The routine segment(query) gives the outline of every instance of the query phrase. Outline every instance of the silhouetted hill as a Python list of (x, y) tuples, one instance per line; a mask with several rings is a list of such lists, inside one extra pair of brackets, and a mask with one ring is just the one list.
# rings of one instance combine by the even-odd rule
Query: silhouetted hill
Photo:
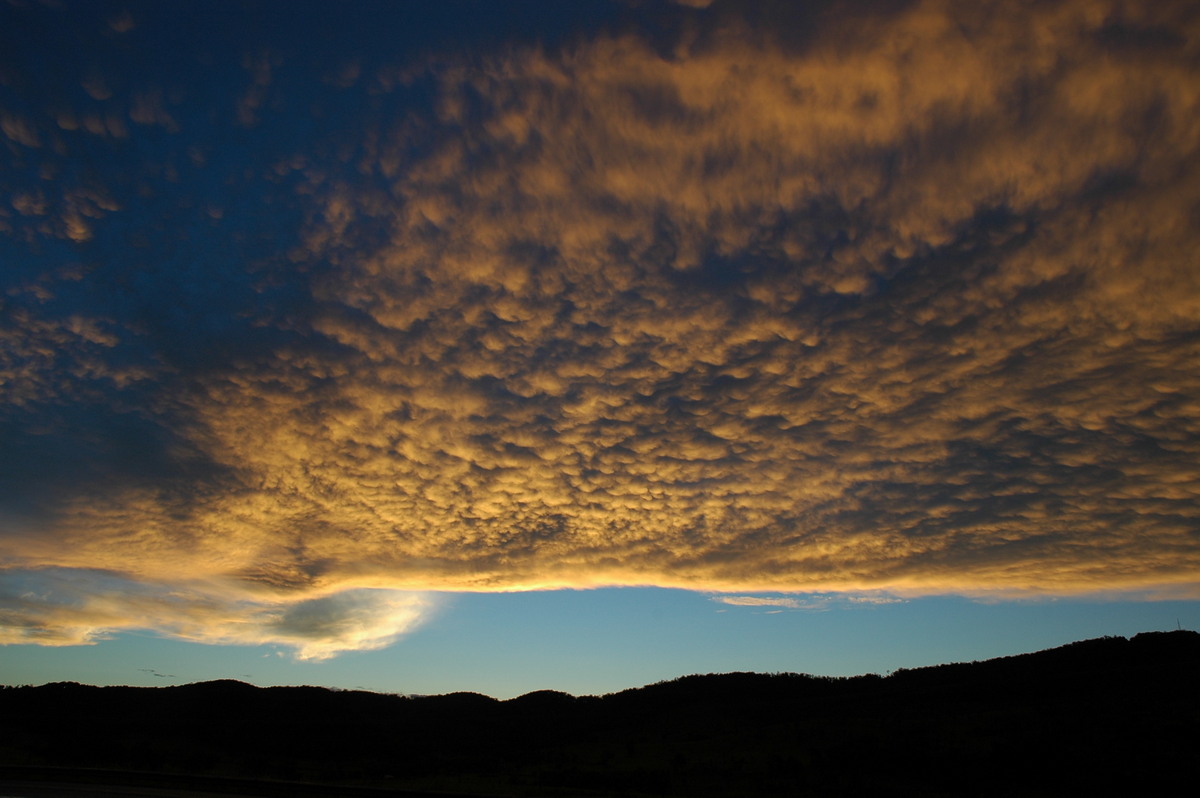
[(301, 793), (301, 787), (251, 783), (250, 778), (343, 786), (302, 788), (306, 795), (382, 795), (384, 789), (535, 796), (830, 796), (876, 794), (928, 796), (1192, 794), (1194, 741), (1200, 738), (1200, 633), (1180, 631), (1088, 640), (1033, 654), (846, 678), (742, 673), (695, 675), (595, 698), (542, 690), (503, 702), (471, 692), (419, 698), (307, 687), (258, 688), (232, 680), (159, 688), (93, 687), (68, 682), (0, 690), (0, 763), (29, 778), (48, 773), (27, 768), (86, 768), (167, 774), (193, 786), (199, 776), (230, 779), (207, 791), (248, 795)]

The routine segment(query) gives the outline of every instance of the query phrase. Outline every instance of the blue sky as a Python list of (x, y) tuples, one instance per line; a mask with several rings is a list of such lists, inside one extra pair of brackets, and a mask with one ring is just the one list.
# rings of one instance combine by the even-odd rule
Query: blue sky
[(182, 642), (143, 632), (126, 632), (93, 646), (58, 648), (20, 646), (3, 649), (6, 684), (26, 684), (85, 679), (92, 683), (161, 686), (228, 677), (260, 685), (312, 684), (410, 694), (474, 691), (504, 699), (539, 689), (556, 689), (578, 695), (603, 694), (692, 673), (744, 671), (852, 675), (1018, 654), (1088, 638), (1200, 626), (1198, 603), (1058, 600), (981, 603), (957, 597), (934, 597), (893, 604), (804, 610), (724, 606), (695, 592), (646, 588), (446, 596), (443, 608), (426, 624), (385, 650), (346, 653), (324, 662), (298, 662), (281, 646), (221, 646)]
[(224, 677), (422, 693), (471, 689), (503, 696), (540, 687), (597, 693), (694, 672), (752, 670), (847, 674), (1028, 651), (1091, 636), (1196, 625), (1200, 564), (1200, 274), (1196, 269), (1200, 20), (1185, 5), (893, 2), (288, 3), (7, 3), (0, 14), (0, 663), (8, 682), (156, 683)]

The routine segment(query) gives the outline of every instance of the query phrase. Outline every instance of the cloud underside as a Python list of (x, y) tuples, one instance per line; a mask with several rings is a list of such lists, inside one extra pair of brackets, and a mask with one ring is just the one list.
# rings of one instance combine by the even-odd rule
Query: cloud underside
[[(1056, 595), (1117, 591), (1196, 596), (1200, 559), (1200, 235), (1199, 21), (1181, 5), (1052, 4), (922, 3), (883, 15), (828, 20), (801, 44), (728, 24), (664, 51), (635, 36), (590, 38), (556, 53), (524, 48), (480, 62), (379, 75), (369, 92), (385, 97), (431, 81), (434, 100), (422, 113), (357, 131), (353, 163), (326, 168), (300, 156), (256, 166), (282, 174), (301, 220), (270, 274), (299, 288), (303, 301), (251, 309), (257, 344), (188, 367), (123, 355), (145, 340), (109, 308), (58, 317), (34, 304), (3, 326), (3, 395), (14, 417), (78, 402), (170, 431), (156, 455), (171, 467), (54, 488), (55, 507), (14, 505), (0, 551), (13, 574), (99, 568), (137, 584), (223, 583), (275, 607), (349, 590), (504, 590), (649, 584), (709, 591), (858, 592)], [(35, 616), (46, 639), (104, 626), (67, 603), (30, 598), (5, 604), (11, 624)], [(87, 246), (124, 212), (94, 200), (88, 213), (46, 222), (44, 236)], [(184, 623), (181, 606), (209, 618), (184, 594), (147, 624), (185, 637), (235, 639), (228, 626)], [(45, 144), (35, 122), (5, 117), (12, 148)], [(112, 409), (119, 387), (140, 387), (142, 405)], [(325, 610), (379, 618), (351, 602)], [(55, 292), (45, 279), (20, 290)]]

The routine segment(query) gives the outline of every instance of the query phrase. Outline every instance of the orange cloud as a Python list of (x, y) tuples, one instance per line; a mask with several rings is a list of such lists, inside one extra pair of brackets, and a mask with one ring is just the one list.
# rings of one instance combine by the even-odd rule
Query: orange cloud
[[(480, 63), (437, 66), (435, 99), (423, 118), (362, 130), (352, 169), (310, 168), (315, 155), (271, 163), (305, 212), (284, 276), (304, 287), (304, 307), (259, 307), (256, 328), (292, 336), (187, 372), (140, 370), (107, 354), (127, 338), (114, 319), (19, 316), (0, 324), (7, 402), (16, 407), (78, 401), (96, 381), (163, 385), (146, 411), (171, 425), (161, 458), (189, 464), (188, 477), (122, 479), (66, 491), (52, 513), (27, 515), (24, 533), (0, 538), (0, 556), (11, 572), (101, 568), (145, 586), (204, 580), (235, 586), (275, 619), (235, 633), (218, 612), (193, 623), (150, 613), (151, 625), (182, 636), (286, 641), (308, 656), (387, 641), (421, 614), (420, 600), (356, 601), (361, 591), (505, 590), (655, 584), (706, 591), (1014, 595), (1149, 591), (1196, 596), (1200, 442), (1197, 237), (1197, 22), (1179, 6), (1136, 8), (1105, 2), (1003, 5), (926, 2), (848, 22), (830, 16), (803, 42), (723, 23), (665, 51), (636, 36), (597, 37), (556, 52), (522, 48)], [(9, 624), (34, 614), (66, 640), (121, 626), (126, 604), (100, 619), (94, 607), (35, 610), (10, 598)], [(86, 241), (119, 207), (76, 193), (50, 215), (46, 236)], [(328, 90), (405, 92), (404, 85), (356, 74)], [(287, 64), (260, 61), (251, 93), (272, 90)], [(178, 124), (154, 103), (137, 100), (138, 123)], [(36, 126), (17, 119), (4, 129), (15, 146), (30, 146)], [(71, 234), (70, 208), (87, 217), (88, 237)], [(265, 105), (242, 98), (259, 124)], [(727, 596), (724, 603), (792, 603)]]

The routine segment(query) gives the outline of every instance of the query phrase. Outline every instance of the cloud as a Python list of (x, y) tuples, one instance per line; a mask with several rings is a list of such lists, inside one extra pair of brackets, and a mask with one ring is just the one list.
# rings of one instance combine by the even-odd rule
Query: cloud
[(904, 599), (886, 596), (850, 596), (845, 599), (852, 604), (867, 605), (883, 605), (899, 603), (903, 603)]
[[(798, 26), (716, 5), (676, 37), (600, 34), (551, 49), (520, 45), (480, 56), (395, 65), (355, 53), (354, 79), (336, 80), (345, 52), (310, 76), (278, 41), (250, 48), (224, 72), (224, 93), (166, 65), (161, 82), (81, 67), (61, 84), (93, 87), (67, 103), (13, 83), (30, 101), (0, 109), (8, 156), (17, 166), (0, 179), (11, 206), (0, 210), (0, 254), (14, 266), (0, 293), (0, 429), (27, 467), (4, 472), (0, 558), (10, 576), (100, 569), (123, 580), (105, 596), (209, 583), (245, 599), (255, 635), (293, 645), (305, 656), (381, 644), (407, 625), (411, 606), (360, 591), (506, 590), (648, 584), (728, 593), (1050, 595), (1124, 591), (1197, 595), (1200, 464), (1197, 235), (1197, 18), (1179, 4), (917, 2), (841, 16), (829, 5)], [(147, 616), (120, 602), (101, 618), (91, 603), (12, 604), (5, 624), (53, 639), (79, 639), (147, 617), (172, 634), (233, 640), (215, 592), (188, 587)], [(156, 24), (140, 19), (118, 39), (134, 43)], [(175, 615), (194, 604), (207, 620), (187, 625)]]
[(177, 638), (207, 643), (277, 645), (291, 647), (299, 660), (324, 660), (343, 652), (379, 649), (420, 625), (436, 608), (435, 598), (411, 592), (383, 590), (352, 590), (298, 600), (294, 597), (252, 594), (233, 585), (180, 579), (168, 584), (139, 583), (116, 573), (96, 570), (54, 568), (20, 572), (0, 572), (0, 644), (87, 645), (129, 630), (151, 630)]
[(802, 605), (800, 599), (790, 598), (777, 598), (742, 596), (717, 596), (712, 599), (720, 603), (736, 606), (767, 607), (784, 607), (794, 609), (800, 609)]
[(429, 598), (402, 591), (372, 590), (351, 590), (320, 598), (309, 599), (290, 606), (266, 629), (263, 638), (294, 646), (300, 659), (323, 660), (345, 651), (374, 650), (388, 645), (423, 621), (433, 604)]
[(780, 612), (787, 609), (818, 611), (823, 611), (836, 607), (860, 607), (903, 603), (906, 599), (885, 595), (871, 595), (861, 596), (842, 594), (809, 594), (801, 597), (773, 597), (720, 595), (711, 597), (712, 601), (733, 606), (763, 608), (774, 608), (771, 613)]

